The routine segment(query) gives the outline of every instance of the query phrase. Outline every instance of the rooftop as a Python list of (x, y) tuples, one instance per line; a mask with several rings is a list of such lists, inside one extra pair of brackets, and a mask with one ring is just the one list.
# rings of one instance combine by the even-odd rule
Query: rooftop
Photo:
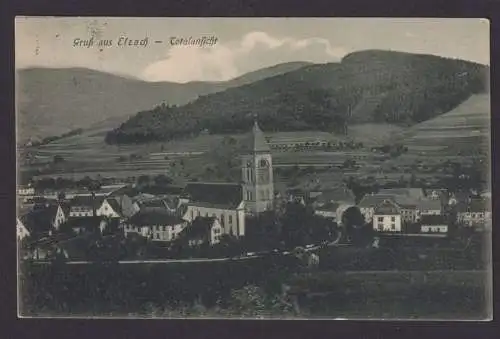
[(381, 215), (396, 215), (400, 214), (400, 213), (399, 209), (395, 203), (390, 200), (384, 200), (381, 204), (376, 207), (375, 210), (374, 214)]
[(178, 216), (172, 214), (165, 210), (162, 210), (158, 208), (153, 209), (141, 210), (129, 219), (129, 223), (137, 226), (141, 226), (170, 225), (168, 226), (180, 224), (184, 221)]
[(219, 206), (234, 209), (242, 202), (243, 198), (242, 188), (241, 184), (235, 183), (204, 183), (198, 182), (187, 184), (182, 195), (190, 200), (189, 204), (198, 205), (198, 203), (203, 203), (215, 206)]

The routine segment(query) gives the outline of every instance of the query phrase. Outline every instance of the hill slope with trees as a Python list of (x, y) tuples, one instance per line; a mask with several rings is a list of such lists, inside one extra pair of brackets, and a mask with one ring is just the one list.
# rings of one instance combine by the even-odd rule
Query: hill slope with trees
[(137, 143), (178, 138), (195, 135), (203, 131), (216, 134), (246, 131), (251, 125), (254, 115), (258, 114), (261, 127), (267, 131), (317, 130), (347, 134), (349, 125), (368, 122), (396, 124), (406, 126), (421, 122), (451, 110), (473, 94), (486, 91), (489, 68), (475, 63), (429, 55), (422, 55), (389, 51), (369, 50), (349, 54), (339, 63), (311, 65), (286, 73), (220, 92), (201, 96), (195, 101), (179, 107), (166, 104), (158, 106), (154, 109), (140, 112), (117, 128), (106, 135), (106, 143)]

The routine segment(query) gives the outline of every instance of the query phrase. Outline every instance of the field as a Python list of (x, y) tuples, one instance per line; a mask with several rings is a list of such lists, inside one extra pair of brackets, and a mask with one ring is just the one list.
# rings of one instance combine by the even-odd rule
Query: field
[[(350, 141), (363, 143), (364, 148), (356, 150), (328, 151), (311, 149), (304, 151), (273, 151), (273, 164), (275, 168), (288, 168), (297, 166), (301, 168), (314, 167), (317, 173), (313, 175), (307, 175), (303, 184), (320, 184), (324, 186), (335, 186), (348, 176), (372, 177), (382, 182), (409, 178), (412, 168), (419, 160), (430, 166), (438, 165), (448, 160), (466, 163), (475, 159), (481, 151), (485, 157), (489, 152), (489, 128), (490, 122), (489, 95), (475, 95), (453, 110), (428, 121), (406, 128), (384, 124), (363, 124), (350, 126), (348, 136), (342, 136), (324, 132), (310, 131), (266, 133), (270, 144), (280, 144)], [(202, 135), (187, 139), (138, 145), (108, 145), (104, 143), (104, 135), (117, 121), (110, 120), (85, 130), (82, 134), (66, 138), (28, 150), (34, 160), (32, 164), (21, 168), (42, 168), (44, 176), (55, 176), (79, 179), (85, 176), (106, 176), (118, 178), (137, 177), (144, 174), (149, 175), (166, 174), (181, 182), (189, 178), (198, 178), (212, 161), (206, 154), (218, 147), (227, 135)], [(396, 158), (388, 160), (381, 155), (371, 152), (371, 147), (399, 143), (409, 148), (407, 152)], [(358, 169), (338, 169), (346, 159), (356, 160)], [(47, 166), (57, 154), (65, 159), (64, 164), (51, 168)], [(419, 179), (432, 178), (436, 173), (423, 173), (418, 173)], [(241, 141), (246, 135), (228, 135)]]

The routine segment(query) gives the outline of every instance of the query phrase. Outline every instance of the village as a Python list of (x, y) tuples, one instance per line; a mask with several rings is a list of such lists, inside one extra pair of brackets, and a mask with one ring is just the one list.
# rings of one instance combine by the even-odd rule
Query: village
[[(65, 260), (146, 259), (190, 259), (228, 257), (250, 257), (266, 252), (286, 254), (297, 248), (311, 248), (323, 245), (353, 244), (352, 229), (365, 229), (370, 234), (367, 246), (378, 246), (378, 238), (391, 236), (440, 238), (453, 236), (457, 230), (484, 231), (491, 227), (490, 193), (467, 190), (451, 192), (444, 188), (423, 188), (415, 187), (381, 188), (376, 192), (369, 192), (358, 200), (346, 184), (321, 190), (289, 189), (281, 192), (274, 189), (271, 148), (256, 120), (241, 158), (241, 182), (191, 182), (183, 186), (177, 186), (157, 180), (153, 183), (117, 183), (110, 185), (102, 185), (92, 182), (86, 187), (56, 191), (36, 189), (32, 186), (18, 187), (18, 202), (17, 235), (20, 244), (20, 257), (26, 260), (45, 260), (60, 258)], [(100, 259), (99, 250), (107, 238), (120, 239), (122, 247), (134, 247), (134, 255), (123, 256), (117, 252), (124, 251), (112, 245)], [(317, 229), (324, 226), (322, 231), (312, 231), (306, 234), (283, 224), (295, 213), (294, 208), (304, 214), (303, 222), (295, 227)], [(277, 228), (280, 223), (279, 231), (263, 232), (255, 230), (267, 227)], [(290, 241), (293, 231), (301, 235)], [(276, 241), (267, 241), (271, 233)], [(76, 250), (76, 243), (80, 243), (80, 251)]]

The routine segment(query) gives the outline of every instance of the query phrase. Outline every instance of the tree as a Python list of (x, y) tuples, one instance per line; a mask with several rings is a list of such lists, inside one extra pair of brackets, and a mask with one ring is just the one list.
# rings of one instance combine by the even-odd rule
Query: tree
[(172, 179), (163, 174), (160, 174), (156, 176), (155, 175), (154, 180), (155, 184), (159, 186), (165, 186), (173, 183)]

